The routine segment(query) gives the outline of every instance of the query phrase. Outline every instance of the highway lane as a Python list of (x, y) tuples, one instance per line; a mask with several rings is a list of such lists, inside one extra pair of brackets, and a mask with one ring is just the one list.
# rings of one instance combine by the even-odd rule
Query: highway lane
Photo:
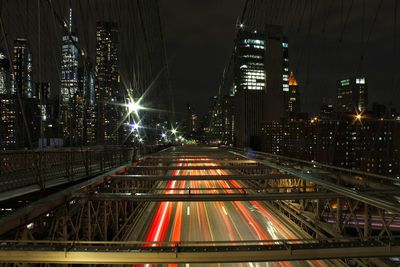
[[(237, 202), (162, 202), (156, 205), (151, 222), (148, 226), (145, 236), (145, 241), (225, 241), (258, 240), (291, 239), (302, 238), (302, 236), (295, 233), (284, 224), (277, 220), (262, 202), (255, 201), (245, 202), (235, 201)], [(237, 188), (242, 186), (239, 181), (227, 180), (194, 180), (192, 181), (164, 181), (159, 183), (159, 187), (171, 189), (182, 189), (190, 187), (192, 194), (201, 193), (193, 188), (213, 188), (206, 192), (200, 191), (204, 193), (218, 193), (220, 190), (214, 188)], [(332, 263), (327, 261), (299, 261), (294, 262), (254, 263), (232, 264), (191, 264), (185, 266), (301, 266), (336, 266)], [(205, 166), (205, 170), (173, 170), (170, 175), (227, 175), (233, 173), (223, 170), (207, 170), (206, 166), (218, 166), (214, 163), (186, 163), (182, 162), (177, 165)], [(184, 194), (184, 190), (166, 190), (164, 194)], [(222, 189), (227, 193), (234, 193), (234, 190)], [(166, 266), (178, 266), (173, 263)]]

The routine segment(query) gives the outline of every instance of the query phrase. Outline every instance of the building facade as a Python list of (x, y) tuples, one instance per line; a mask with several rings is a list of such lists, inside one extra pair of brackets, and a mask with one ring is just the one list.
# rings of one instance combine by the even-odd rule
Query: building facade
[(384, 120), (371, 116), (360, 121), (350, 117), (339, 116), (335, 118), (323, 119), (319, 117), (315, 117), (307, 119), (295, 119), (283, 120), (280, 122), (267, 122), (263, 128), (263, 136), (266, 145), (264, 149), (267, 152), (300, 159), (309, 160), (340, 167), (396, 177), (400, 175), (400, 121), (396, 120)]
[(363, 77), (359, 78), (351, 78), (345, 79), (338, 81), (337, 88), (337, 111), (340, 112), (361, 113), (366, 111), (368, 108), (368, 95), (366, 79)]
[(0, 94), (7, 94), (11, 93), (10, 73), (10, 63), (9, 61), (4, 54), (0, 50)]
[[(31, 119), (30, 117), (35, 116), (37, 110), (33, 104), (35, 96), (32, 78), (32, 56), (28, 42), (28, 40), (24, 38), (18, 38), (14, 41), (13, 54), (13, 68), (12, 77), (11, 94), (15, 94), (15, 103), (16, 117), (15, 126), (16, 140), (18, 148), (32, 148), (32, 134), (35, 129), (30, 127)], [(28, 107), (33, 107), (35, 110), (30, 111)]]
[(79, 53), (77, 46), (78, 38), (73, 32), (72, 27), (72, 11), (70, 8), (69, 15), (68, 34), (63, 36), (62, 41), (62, 51), (61, 74), (61, 82), (60, 89), (61, 87), (60, 102), (60, 113), (59, 122), (62, 130), (62, 134), (65, 144), (73, 145), (71, 136), (75, 131), (73, 127), (74, 123), (73, 118), (73, 99), (78, 89), (78, 75)]
[(16, 121), (16, 98), (15, 94), (0, 94), (0, 147), (2, 150), (15, 149), (17, 146)]
[(120, 91), (119, 85), (118, 50), (118, 24), (111, 22), (98, 22), (96, 32), (96, 72), (97, 74), (95, 88), (96, 116), (96, 123), (97, 139), (100, 144), (118, 144), (120, 141), (119, 135), (120, 121), (122, 117), (122, 108), (116, 104), (123, 102), (122, 95)]
[(16, 148), (16, 95), (11, 93), (10, 72), (10, 63), (3, 53), (0, 52), (0, 149), (12, 149)]
[(295, 76), (293, 72), (290, 72), (288, 83), (289, 89), (287, 103), (287, 107), (288, 117), (296, 117), (301, 111), (300, 95), (299, 86)]
[(13, 62), (13, 85), (11, 91), (17, 93), (20, 97), (27, 98), (32, 98), (34, 95), (33, 89), (32, 72), (32, 54), (31, 54), (27, 39), (19, 38), (14, 41), (14, 45), (13, 54), (14, 55)]
[(288, 71), (288, 43), (282, 32), (282, 27), (274, 25), (267, 25), (265, 33), (245, 31), (240, 29), (235, 41), (234, 58), (234, 104), (235, 108), (234, 117), (235, 145), (239, 147), (249, 147), (260, 150), (262, 141), (261, 135), (262, 123), (268, 121), (278, 120), (285, 115), (285, 91), (288, 91)]

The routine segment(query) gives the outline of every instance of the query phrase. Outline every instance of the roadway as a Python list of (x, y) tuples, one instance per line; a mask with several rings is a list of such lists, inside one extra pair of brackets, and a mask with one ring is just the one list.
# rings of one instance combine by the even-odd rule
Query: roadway
[[(149, 206), (148, 217), (141, 221), (150, 221), (142, 235), (142, 240), (151, 242), (174, 241), (225, 241), (258, 240), (294, 239), (306, 237), (300, 231), (278, 220), (265, 204), (259, 201), (237, 201), (233, 202), (163, 202), (155, 204)], [(206, 193), (220, 192), (217, 188), (224, 188), (224, 193), (235, 193), (227, 188), (237, 188), (245, 186), (240, 182), (232, 180), (199, 180), (179, 181), (173, 180), (171, 181), (160, 181), (158, 187), (167, 189), (164, 194), (185, 194), (187, 190), (178, 191), (175, 189), (182, 189), (191, 188), (191, 194), (204, 193), (204, 190), (196, 192), (195, 188), (212, 188)], [(318, 261), (276, 262), (266, 263), (220, 264), (186, 264), (186, 266), (287, 266), (338, 266), (336, 261)], [(170, 170), (169, 175), (177, 176), (218, 175), (230, 175), (234, 172), (220, 169), (207, 169), (207, 166), (219, 166), (215, 163), (186, 163), (182, 162), (177, 166), (203, 166), (205, 169), (187, 170)], [(179, 266), (176, 264), (167, 264), (168, 267)]]

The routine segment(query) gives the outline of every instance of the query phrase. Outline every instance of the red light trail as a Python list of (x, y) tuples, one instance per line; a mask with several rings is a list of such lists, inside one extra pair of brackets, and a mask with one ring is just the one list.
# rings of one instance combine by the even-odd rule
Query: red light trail
[[(244, 202), (236, 201), (234, 202), (162, 202), (157, 205), (145, 237), (146, 242), (181, 241), (224, 241), (257, 240), (290, 239), (300, 238), (272, 215), (263, 203), (258, 201)], [(230, 190), (229, 188), (235, 189), (244, 187), (238, 182), (233, 180), (213, 180), (193, 181), (175, 181), (161, 182), (159, 186), (166, 188), (165, 194), (183, 194), (187, 188), (191, 188), (190, 193), (194, 194), (205, 191), (196, 190), (196, 188), (209, 189), (208, 193), (226, 193), (237, 193), (237, 190)], [(206, 158), (203, 163), (189, 163), (182, 160), (177, 166), (204, 166), (205, 170), (176, 170), (172, 172), (171, 176), (182, 175), (213, 175), (217, 176), (231, 174), (222, 169), (206, 170), (207, 166), (219, 166)], [(329, 266), (323, 261), (304, 261), (302, 262), (287, 262), (228, 264), (230, 266)], [(178, 264), (168, 264), (169, 267), (174, 267)], [(144, 266), (156, 266), (148, 264)], [(224, 264), (215, 264), (219, 266)], [(225, 188), (220, 190), (217, 188)]]

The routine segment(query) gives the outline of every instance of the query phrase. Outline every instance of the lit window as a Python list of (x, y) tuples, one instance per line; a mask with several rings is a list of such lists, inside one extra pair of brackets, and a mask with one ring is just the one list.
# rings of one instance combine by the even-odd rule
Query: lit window
[(356, 84), (365, 84), (365, 78), (356, 78)]

